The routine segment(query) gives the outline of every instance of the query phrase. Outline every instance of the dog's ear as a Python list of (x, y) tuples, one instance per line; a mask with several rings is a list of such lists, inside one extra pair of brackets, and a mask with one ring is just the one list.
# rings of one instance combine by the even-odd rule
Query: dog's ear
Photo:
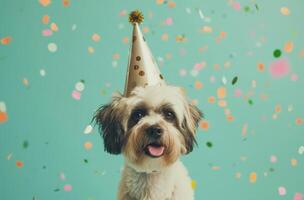
[(185, 113), (185, 116), (183, 122), (182, 121), (183, 134), (185, 142), (185, 146), (187, 151), (186, 154), (190, 153), (193, 149), (194, 144), (198, 144), (197, 143), (195, 139), (195, 133), (198, 126), (198, 124), (203, 116), (202, 112), (194, 105), (188, 103), (188, 112)]
[(112, 99), (114, 100), (110, 103), (106, 105), (102, 106), (97, 110), (95, 116), (92, 118), (99, 127), (99, 131), (103, 138), (104, 142), (104, 150), (112, 154), (120, 154), (121, 152), (124, 139), (124, 134), (123, 127), (121, 123), (123, 114), (120, 108), (119, 103), (120, 99)]

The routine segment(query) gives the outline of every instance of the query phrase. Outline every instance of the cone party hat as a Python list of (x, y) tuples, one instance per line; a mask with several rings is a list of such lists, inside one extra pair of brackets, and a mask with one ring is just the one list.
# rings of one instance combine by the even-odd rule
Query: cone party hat
[(134, 88), (139, 86), (142, 87), (157, 85), (161, 85), (166, 84), (162, 76), (155, 60), (152, 55), (152, 54), (140, 29), (139, 25), (143, 20), (143, 16), (140, 11), (136, 10), (136, 11), (131, 12), (129, 17), (129, 21), (133, 26), (133, 34), (131, 48), (131, 53), (129, 57), (128, 70), (127, 70), (125, 86), (124, 96), (128, 97), (131, 93)]

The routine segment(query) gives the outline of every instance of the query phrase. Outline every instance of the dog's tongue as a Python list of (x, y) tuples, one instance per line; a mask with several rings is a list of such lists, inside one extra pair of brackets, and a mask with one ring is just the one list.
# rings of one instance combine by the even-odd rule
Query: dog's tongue
[(160, 156), (162, 155), (164, 151), (164, 147), (162, 146), (158, 146), (148, 145), (148, 148), (147, 146), (149, 153), (153, 156), (157, 156), (155, 157)]

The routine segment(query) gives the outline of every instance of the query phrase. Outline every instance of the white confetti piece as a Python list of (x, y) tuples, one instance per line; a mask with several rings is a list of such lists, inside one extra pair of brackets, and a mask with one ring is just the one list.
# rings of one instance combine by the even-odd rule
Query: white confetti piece
[(78, 25), (74, 24), (72, 26), (72, 31), (75, 31), (77, 28), (77, 26)]
[(225, 76), (223, 76), (222, 78), (222, 82), (225, 86), (227, 84), (227, 80)]
[(48, 50), (53, 53), (57, 51), (58, 48), (56, 44), (54, 43), (49, 43), (48, 46)]
[(40, 69), (40, 74), (43, 78), (46, 74), (46, 71), (44, 69)]
[(0, 102), (0, 111), (2, 112), (6, 112), (6, 106), (4, 102)]
[(298, 150), (298, 152), (300, 155), (304, 154), (304, 146), (300, 146)]
[(188, 14), (191, 14), (191, 9), (189, 8), (187, 8), (185, 9)]
[(191, 76), (196, 77), (198, 75), (198, 71), (196, 70), (191, 70), (191, 73), (190, 71)]
[(90, 134), (92, 132), (93, 128), (91, 125), (90, 125), (86, 126), (86, 127), (84, 131), (84, 134)]
[(78, 81), (75, 85), (75, 89), (80, 92), (82, 92), (85, 88), (85, 87), (84, 83), (80, 81), (79, 83)]
[(199, 9), (199, 15), (201, 19), (204, 19), (205, 17), (201, 9)]
[(293, 105), (288, 105), (288, 112), (292, 112), (293, 110)]
[(117, 61), (112, 61), (112, 65), (115, 69), (116, 68), (118, 64)]

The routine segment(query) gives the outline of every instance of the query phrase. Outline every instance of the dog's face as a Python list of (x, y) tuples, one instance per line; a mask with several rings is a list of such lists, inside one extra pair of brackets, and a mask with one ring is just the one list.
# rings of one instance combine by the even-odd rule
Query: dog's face
[(180, 89), (173, 86), (149, 86), (145, 88), (139, 87), (134, 89), (129, 97), (124, 97), (119, 94), (115, 96), (110, 104), (101, 107), (97, 112), (94, 118), (100, 128), (104, 141), (105, 150), (110, 153), (114, 154), (118, 154), (122, 153), (126, 159), (127, 163), (138, 171), (142, 171), (149, 172), (161, 169), (175, 162), (180, 155), (192, 152), (193, 146), (196, 142), (194, 137), (196, 128), (203, 114), (194, 106), (188, 103)]

